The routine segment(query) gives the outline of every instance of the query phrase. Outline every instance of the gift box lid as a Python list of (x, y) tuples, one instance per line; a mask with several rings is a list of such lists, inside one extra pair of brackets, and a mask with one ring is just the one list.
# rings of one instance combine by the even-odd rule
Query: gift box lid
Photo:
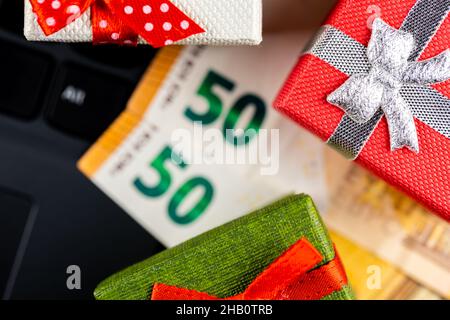
[[(405, 133), (405, 129), (396, 130), (393, 125), (390, 131), (385, 109), (379, 109), (369, 121), (362, 124), (351, 119), (351, 111), (347, 113), (335, 103), (329, 103), (331, 95), (344, 87), (353, 76), (363, 77), (372, 72), (373, 62), (368, 59), (367, 48), (372, 38), (374, 21), (381, 25), (380, 20), (393, 32), (401, 35), (407, 33), (413, 36), (415, 47), (408, 60), (411, 65), (434, 59), (436, 63), (448, 69), (447, 63), (450, 34), (450, 0), (341, 0), (336, 6), (315, 39), (302, 56), (273, 104), (276, 108), (344, 154), (402, 191), (445, 219), (450, 220), (450, 99), (450, 80), (420, 84), (403, 82), (399, 94), (413, 115), (411, 126), (417, 131), (419, 153), (405, 147), (391, 152), (393, 138), (399, 133)], [(404, 49), (396, 43), (393, 48)], [(374, 94), (367, 101), (374, 101)], [(372, 87), (359, 85), (361, 89)], [(395, 124), (395, 116), (390, 120)], [(427, 75), (419, 71), (420, 76)]]
[[(193, 35), (185, 39), (176, 42), (176, 44), (205, 45), (258, 45), (262, 40), (262, 0), (172, 0), (173, 3), (184, 12), (188, 14), (190, 18), (203, 28), (205, 32)], [(91, 19), (92, 17), (90, 9), (86, 10), (82, 15), (63, 29), (47, 37), (39, 25), (29, 0), (26, 0), (24, 10), (24, 34), (27, 39), (33, 41), (78, 42), (93, 42), (93, 36)], [(148, 44), (143, 38), (139, 37), (138, 44)], [(148, 3), (153, 5), (151, 1)]]
[[(327, 231), (310, 197), (305, 195), (291, 195), (265, 207), (158, 254), (144, 261), (130, 267), (104, 280), (95, 291), (95, 298), (100, 299), (130, 299), (145, 300), (151, 298), (152, 288), (155, 282), (205, 292), (216, 297), (229, 297), (243, 292), (248, 285), (278, 257), (301, 238), (307, 239), (324, 258), (316, 267), (323, 265), (335, 258), (335, 252)], [(353, 296), (349, 285), (344, 285), (341, 289), (325, 296), (324, 299), (349, 299)]]

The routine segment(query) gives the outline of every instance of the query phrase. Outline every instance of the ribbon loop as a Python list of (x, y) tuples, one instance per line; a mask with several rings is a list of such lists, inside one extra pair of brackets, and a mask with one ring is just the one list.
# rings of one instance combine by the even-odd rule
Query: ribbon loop
[(406, 83), (411, 84), (427, 85), (435, 83), (443, 82), (450, 78), (450, 49), (447, 50), (435, 57), (419, 62), (409, 63), (406, 71), (402, 80)]
[(46, 36), (48, 36), (57, 32), (64, 28), (80, 17), (93, 4), (95, 0), (84, 0), (50, 1), (30, 0), (33, 10), (36, 14), (38, 22)]
[(365, 75), (358, 74), (349, 78), (343, 85), (333, 92), (326, 98), (328, 102), (343, 109), (350, 118), (357, 123), (362, 124), (370, 120), (382, 105), (384, 90), (383, 84)]
[(293, 246), (277, 259), (261, 274), (250, 284), (241, 297), (246, 300), (271, 300), (276, 298), (288, 285), (293, 283), (302, 275), (322, 261), (322, 256), (306, 239), (302, 239)]
[(367, 48), (367, 54), (370, 64), (388, 72), (390, 74), (397, 77), (405, 71), (408, 65), (408, 59), (413, 51), (415, 46), (414, 38), (411, 34), (401, 30), (397, 30), (388, 25), (380, 18), (376, 18), (373, 23), (372, 28), (372, 35)]

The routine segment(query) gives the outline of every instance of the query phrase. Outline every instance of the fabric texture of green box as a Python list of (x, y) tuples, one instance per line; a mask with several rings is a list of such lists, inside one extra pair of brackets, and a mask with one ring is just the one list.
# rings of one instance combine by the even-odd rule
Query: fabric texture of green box
[[(148, 300), (151, 296), (153, 284), (160, 283), (203, 292), (219, 297), (229, 297), (241, 293), (269, 265), (278, 257), (301, 238), (305, 237), (323, 256), (323, 261), (315, 267), (319, 267), (335, 258), (335, 252), (327, 231), (310, 197), (306, 195), (291, 195), (238, 219), (205, 233), (177, 246), (162, 252), (107, 278), (97, 288), (94, 294), (97, 299), (121, 299)], [(323, 299), (353, 299), (353, 294), (349, 285), (345, 285), (338, 291), (324, 297)]]

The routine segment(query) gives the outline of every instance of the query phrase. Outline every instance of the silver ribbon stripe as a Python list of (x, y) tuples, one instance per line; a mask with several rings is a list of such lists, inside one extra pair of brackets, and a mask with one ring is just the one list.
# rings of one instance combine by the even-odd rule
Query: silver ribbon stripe
[(332, 26), (324, 26), (307, 53), (312, 54), (349, 76), (348, 80), (328, 97), (329, 102), (343, 109), (346, 113), (327, 143), (351, 159), (357, 158), (384, 114), (387, 118), (392, 151), (406, 146), (416, 152), (420, 151), (414, 119), (415, 117), (444, 136), (450, 139), (450, 100), (429, 85), (450, 79), (450, 49), (431, 59), (418, 62), (418, 59), (433, 37), (450, 11), (450, 0), (418, 0), (409, 13), (399, 30), (394, 29), (379, 19), (374, 20), (372, 37), (367, 48), (358, 42)]

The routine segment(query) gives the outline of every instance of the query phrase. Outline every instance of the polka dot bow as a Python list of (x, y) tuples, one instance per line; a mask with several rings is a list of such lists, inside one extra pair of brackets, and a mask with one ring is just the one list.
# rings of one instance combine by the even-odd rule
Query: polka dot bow
[(154, 47), (161, 47), (186, 38), (192, 35), (205, 32), (204, 30), (169, 0), (30, 0), (38, 21), (44, 33), (48, 36), (57, 32), (79, 18), (84, 12), (90, 8), (94, 43), (114, 43), (128, 45), (137, 45), (139, 35)]

